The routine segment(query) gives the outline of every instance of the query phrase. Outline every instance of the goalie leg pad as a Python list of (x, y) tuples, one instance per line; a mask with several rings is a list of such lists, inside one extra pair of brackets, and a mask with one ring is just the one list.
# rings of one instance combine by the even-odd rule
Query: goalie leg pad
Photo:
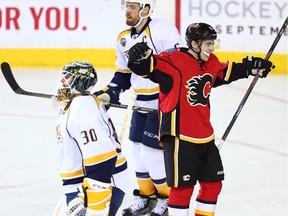
[(87, 214), (90, 215), (107, 215), (108, 211), (109, 211), (109, 207), (112, 194), (112, 188), (110, 184), (102, 182), (88, 178), (85, 178), (82, 185), (83, 190), (80, 194), (79, 192), (79, 197), (84, 203), (84, 204), (87, 208)]
[(108, 213), (110, 201), (112, 196), (112, 188), (110, 184), (108, 183), (101, 182), (93, 179), (88, 178), (84, 178), (83, 185), (82, 183), (83, 192), (79, 194), (80, 199), (85, 203), (83, 204), (87, 207), (87, 211), (88, 215), (100, 215), (104, 214), (104, 215)]

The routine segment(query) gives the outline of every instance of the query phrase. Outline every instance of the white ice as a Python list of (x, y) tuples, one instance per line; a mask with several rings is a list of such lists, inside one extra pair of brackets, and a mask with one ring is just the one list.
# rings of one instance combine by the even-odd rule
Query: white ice
[[(223, 188), (217, 204), (216, 216), (261, 216), (288, 215), (287, 202), (287, 160), (288, 156), (287, 145), (287, 75), (271, 75), (265, 79), (259, 79), (228, 136), (221, 150), (222, 159), (224, 164), (226, 178), (223, 184)], [(63, 198), (60, 179), (57, 168), (57, 150), (55, 128), (57, 112), (53, 111), (52, 100), (19, 95), (16, 94), (10, 89), (1, 72), (0, 77), (0, 134), (0, 216), (16, 215), (23, 216), (50, 216), (59, 200)], [(211, 120), (214, 126), (218, 143), (222, 136), (253, 78), (241, 80), (230, 85), (217, 88), (212, 91), (211, 97)], [(54, 94), (59, 69), (33, 69), (15, 68), (14, 72), (16, 79), (25, 90), (37, 92)], [(130, 169), (130, 177), (134, 184), (131, 188), (131, 193), (126, 195), (122, 208), (128, 207), (133, 201), (132, 190), (136, 185), (133, 169), (133, 158), (129, 147), (131, 144), (128, 139), (126, 133), (122, 144), (124, 155), (128, 158)], [(121, 129), (126, 110), (112, 108), (108, 111), (116, 124), (117, 130)], [(109, 82), (113, 74), (111, 70), (98, 70), (99, 81), (95, 89), (99, 89)], [(129, 97), (129, 91), (121, 96), (122, 103), (128, 103)], [(194, 200), (198, 190), (197, 186), (191, 201), (191, 208), (193, 208)], [(118, 215), (122, 215), (120, 210)]]

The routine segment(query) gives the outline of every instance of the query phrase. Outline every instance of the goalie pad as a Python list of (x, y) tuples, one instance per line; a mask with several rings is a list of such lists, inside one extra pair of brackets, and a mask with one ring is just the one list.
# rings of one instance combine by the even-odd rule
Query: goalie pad
[(86, 207), (85, 209), (84, 204), (82, 200), (77, 197), (78, 198), (73, 199), (69, 204), (67, 209), (66, 216), (86, 216)]
[(94, 215), (107, 215), (109, 211), (109, 206), (112, 194), (112, 188), (110, 184), (109, 183), (105, 183), (95, 180), (89, 178), (85, 178), (82, 185), (82, 190), (79, 194), (79, 199), (83, 202), (85, 207), (87, 207), (87, 215), (91, 216)]

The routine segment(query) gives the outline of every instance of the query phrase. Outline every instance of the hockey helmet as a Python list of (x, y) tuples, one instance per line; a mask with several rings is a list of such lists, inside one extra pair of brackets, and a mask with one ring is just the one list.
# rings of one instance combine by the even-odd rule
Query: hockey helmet
[(195, 40), (198, 44), (199, 41), (208, 40), (216, 40), (217, 38), (217, 34), (214, 28), (211, 26), (205, 23), (192, 23), (187, 27), (185, 35), (185, 39), (188, 47), (191, 48), (191, 41)]
[(150, 9), (148, 17), (149, 16), (150, 16), (154, 10), (156, 4), (156, 0), (125, 0), (125, 3), (138, 3), (140, 4), (140, 8), (144, 8), (146, 4), (150, 5)]
[(90, 90), (96, 83), (97, 81), (97, 74), (92, 64), (91, 64), (86, 61), (74, 61), (64, 66), (60, 73), (60, 86), (57, 91), (56, 98), (56, 100), (61, 101), (69, 100), (74, 94), (80, 94)]

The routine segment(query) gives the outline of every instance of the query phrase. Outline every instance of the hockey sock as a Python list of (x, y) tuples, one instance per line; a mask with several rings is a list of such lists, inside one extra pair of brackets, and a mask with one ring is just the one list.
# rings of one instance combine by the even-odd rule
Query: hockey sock
[(200, 184), (200, 188), (199, 193), (196, 200), (195, 209), (195, 216), (213, 216), (215, 212), (216, 208), (216, 204), (217, 202), (218, 196), (220, 193), (222, 186), (222, 182), (220, 181), (218, 182), (201, 182)]
[(173, 215), (177, 216), (176, 215), (188, 216), (189, 212), (189, 207), (190, 201), (194, 188), (195, 187), (191, 187), (177, 188), (174, 187), (170, 188), (170, 193), (169, 197), (168, 202), (169, 215), (173, 216)]

